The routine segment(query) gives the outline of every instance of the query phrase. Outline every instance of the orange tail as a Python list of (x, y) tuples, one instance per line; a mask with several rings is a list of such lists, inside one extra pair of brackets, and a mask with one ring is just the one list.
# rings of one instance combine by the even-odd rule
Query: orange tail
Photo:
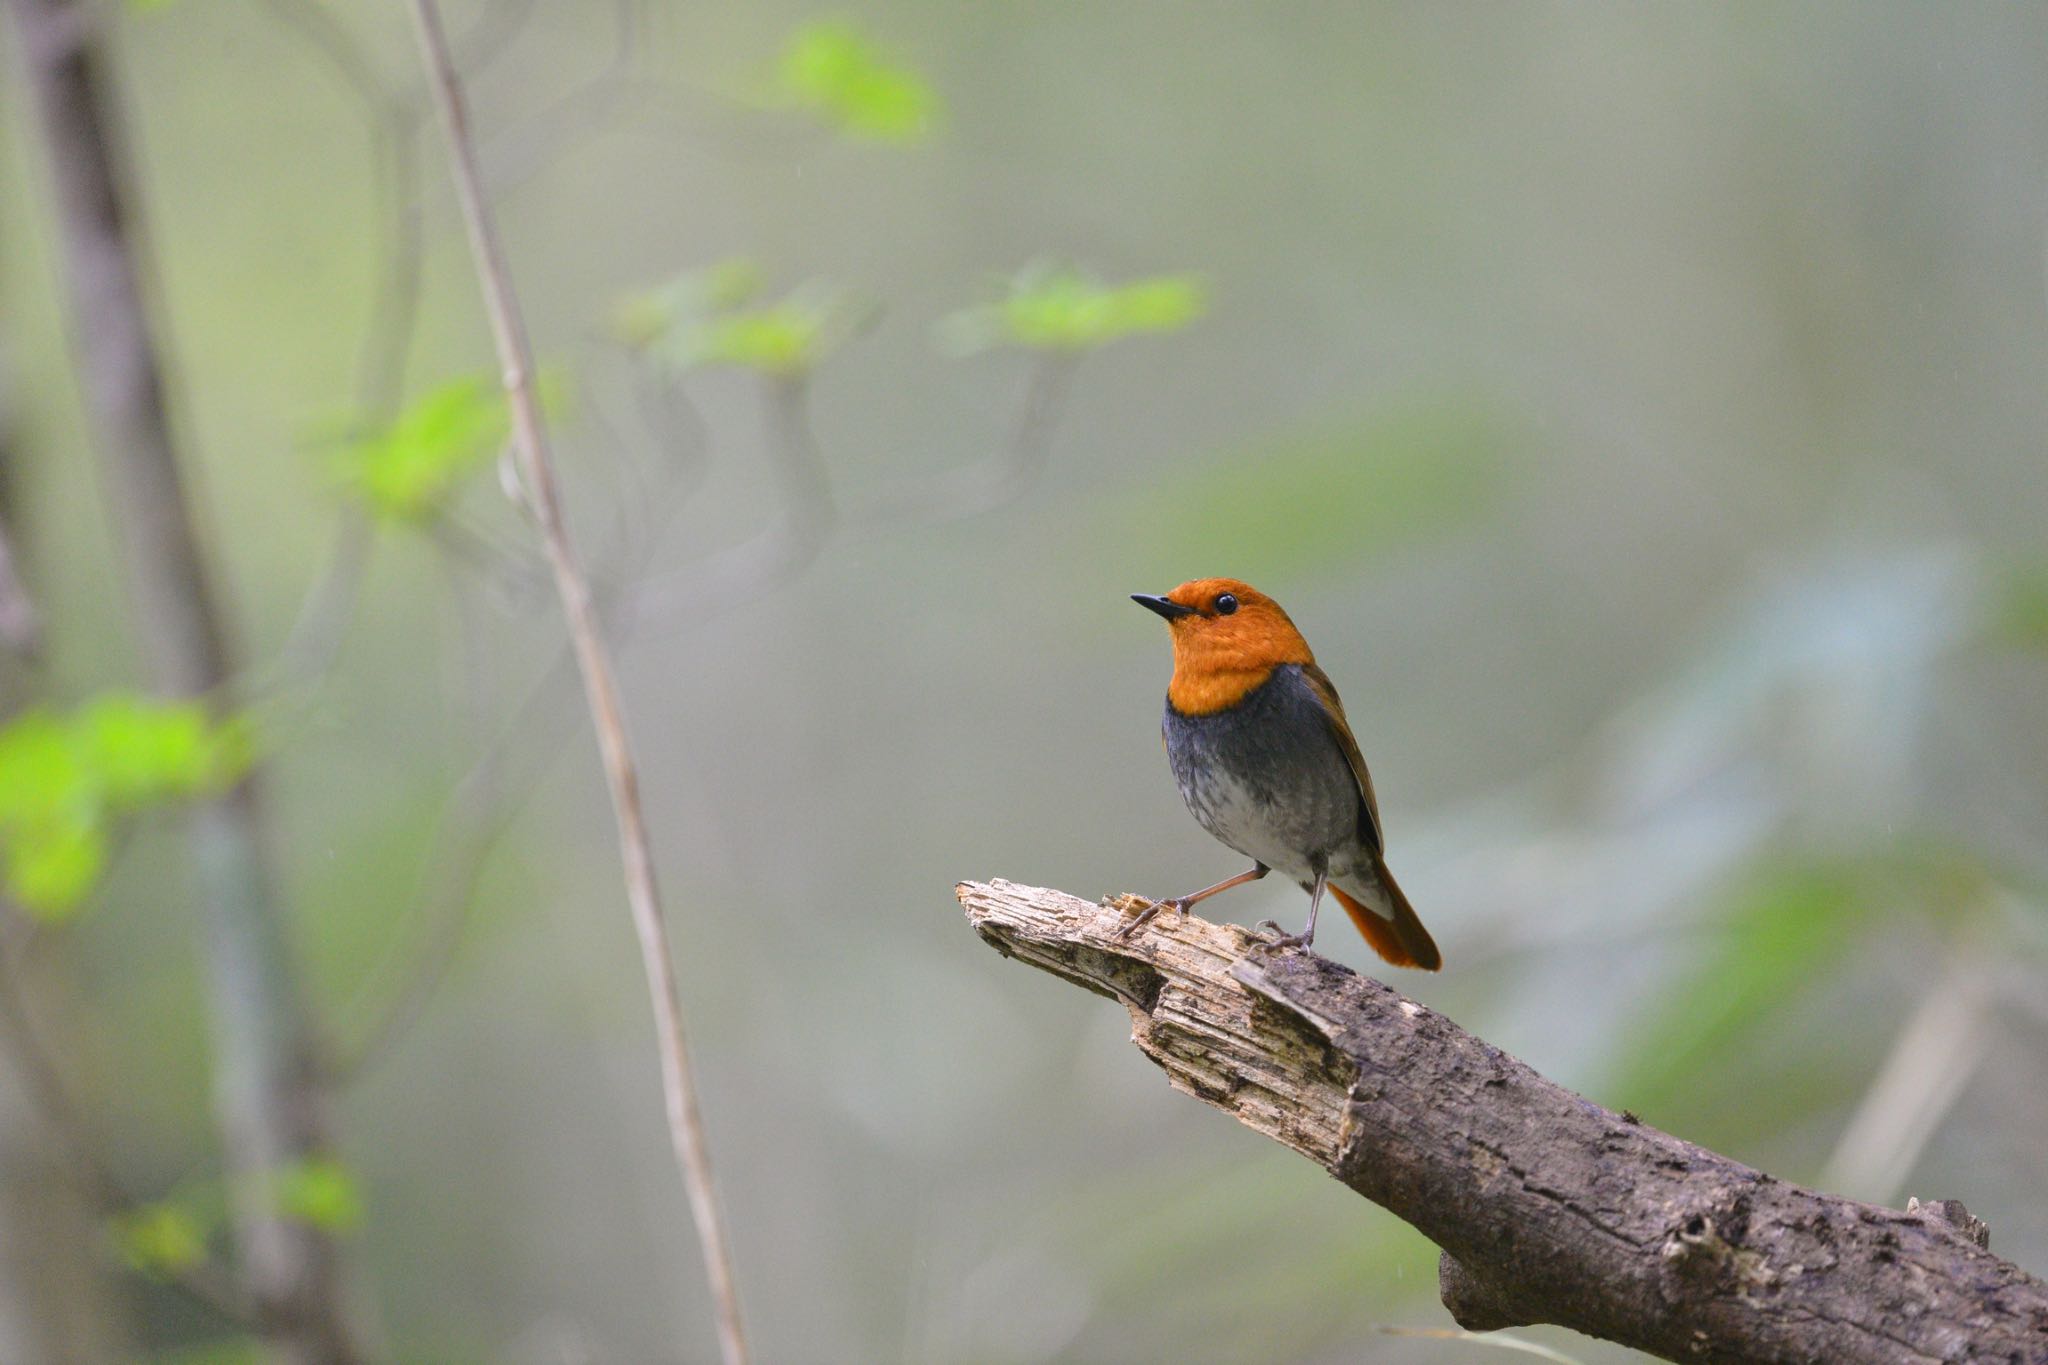
[(1375, 866), (1379, 883), (1393, 912), (1390, 921), (1332, 884), (1326, 888), (1338, 900), (1369, 945), (1389, 964), (1436, 972), (1441, 966), (1441, 954), (1384, 863)]

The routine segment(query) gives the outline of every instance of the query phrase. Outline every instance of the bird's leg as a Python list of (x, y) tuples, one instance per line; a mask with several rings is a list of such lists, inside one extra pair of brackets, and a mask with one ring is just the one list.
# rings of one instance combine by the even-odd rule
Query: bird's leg
[(1251, 869), (1194, 893), (1164, 901), (1153, 901), (1134, 919), (1116, 934), (1119, 939), (1128, 938), (1165, 908), (1172, 907), (1184, 918), (1192, 906), (1214, 895), (1238, 885), (1264, 877), (1271, 870), (1263, 863), (1255, 863)]
[(1313, 942), (1319, 905), (1325, 891), (1328, 879), (1327, 868), (1318, 871), (1312, 887), (1308, 920), (1304, 930), (1298, 935), (1285, 935), (1276, 922), (1270, 920), (1260, 921), (1258, 928), (1272, 930), (1277, 937), (1254, 944), (1255, 948), (1266, 951), (1275, 951), (1289, 947), (1309, 948)]

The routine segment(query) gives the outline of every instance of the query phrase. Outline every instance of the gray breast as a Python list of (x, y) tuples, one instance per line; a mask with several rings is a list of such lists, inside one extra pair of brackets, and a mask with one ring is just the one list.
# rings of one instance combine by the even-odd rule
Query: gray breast
[(1170, 763), (1185, 803), (1199, 822), (1223, 843), (1297, 881), (1310, 881), (1323, 867), (1340, 876), (1368, 856), (1360, 838), (1362, 797), (1345, 755), (1300, 668), (1283, 666), (1233, 710), (1206, 716), (1185, 716), (1167, 705), (1164, 727)]

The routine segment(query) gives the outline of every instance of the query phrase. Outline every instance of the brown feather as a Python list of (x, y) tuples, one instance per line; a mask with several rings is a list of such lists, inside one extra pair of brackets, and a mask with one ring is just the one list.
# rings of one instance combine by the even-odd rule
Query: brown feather
[(1392, 918), (1385, 918), (1334, 885), (1327, 888), (1343, 907), (1360, 933), (1379, 956), (1392, 965), (1435, 971), (1441, 969), (1441, 954), (1405, 896), (1382, 861), (1375, 864), (1377, 878), (1392, 911)]
[(1359, 787), (1362, 805), (1361, 820), (1361, 837), (1376, 854), (1384, 851), (1383, 829), (1373, 785), (1367, 766), (1346, 718), (1338, 694), (1328, 676), (1313, 661), (1303, 665), (1303, 673), (1330, 720), (1332, 732), (1345, 756)]

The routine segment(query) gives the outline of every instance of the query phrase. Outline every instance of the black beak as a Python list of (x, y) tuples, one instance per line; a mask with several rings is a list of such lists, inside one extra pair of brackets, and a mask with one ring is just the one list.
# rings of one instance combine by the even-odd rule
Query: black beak
[(1195, 609), (1177, 603), (1164, 596), (1140, 594), (1133, 594), (1131, 599), (1169, 621), (1195, 613)]

